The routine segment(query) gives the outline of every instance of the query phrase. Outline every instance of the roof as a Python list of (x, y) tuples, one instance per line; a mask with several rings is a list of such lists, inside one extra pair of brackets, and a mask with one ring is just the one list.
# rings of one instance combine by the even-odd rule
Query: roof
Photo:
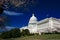
[(50, 20), (55, 20), (60, 22), (60, 19), (52, 17), (48, 18), (42, 20), (38, 22), (38, 24), (41, 23), (48, 22)]
[(25, 27), (21, 27), (20, 29), (28, 29), (28, 27), (26, 25)]

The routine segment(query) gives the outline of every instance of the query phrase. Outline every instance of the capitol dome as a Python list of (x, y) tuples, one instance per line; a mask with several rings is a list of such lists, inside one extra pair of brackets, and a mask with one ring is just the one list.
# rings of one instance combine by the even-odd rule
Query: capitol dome
[(37, 19), (34, 15), (33, 13), (32, 16), (29, 21), (29, 23), (36, 23), (37, 21)]

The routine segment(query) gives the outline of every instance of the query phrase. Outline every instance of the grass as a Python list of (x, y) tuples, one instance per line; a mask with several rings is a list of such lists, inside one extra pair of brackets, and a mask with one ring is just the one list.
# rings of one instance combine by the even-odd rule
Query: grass
[(8, 39), (0, 39), (1, 40), (60, 40), (60, 34), (46, 34), (42, 35), (38, 35), (26, 36), (22, 37), (24, 36), (18, 38), (14, 38)]

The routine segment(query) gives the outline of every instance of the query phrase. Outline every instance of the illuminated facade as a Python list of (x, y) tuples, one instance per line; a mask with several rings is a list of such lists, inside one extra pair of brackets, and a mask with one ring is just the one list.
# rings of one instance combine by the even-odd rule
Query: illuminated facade
[(27, 29), (31, 32), (29, 33), (37, 33), (41, 34), (42, 33), (46, 33), (55, 31), (60, 32), (60, 19), (54, 18), (52, 17), (44, 19), (40, 21), (37, 21), (37, 18), (33, 15), (35, 14), (33, 14), (29, 21), (28, 26), (23, 28), (23, 27), (19, 29)]

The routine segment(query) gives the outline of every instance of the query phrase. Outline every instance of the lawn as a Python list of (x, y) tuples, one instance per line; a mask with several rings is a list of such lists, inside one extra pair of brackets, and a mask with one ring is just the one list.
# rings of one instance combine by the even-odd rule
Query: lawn
[(8, 39), (2, 39), (5, 40), (60, 40), (60, 34), (46, 34), (42, 35), (37, 35), (27, 36), (23, 37), (23, 36), (18, 38), (14, 38)]

